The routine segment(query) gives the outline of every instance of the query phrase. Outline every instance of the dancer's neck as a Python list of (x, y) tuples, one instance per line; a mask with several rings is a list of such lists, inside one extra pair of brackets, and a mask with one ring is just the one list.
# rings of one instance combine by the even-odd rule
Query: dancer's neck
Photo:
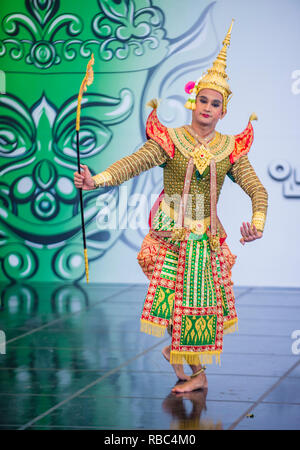
[(200, 141), (202, 141), (207, 143), (209, 142), (213, 139), (215, 135), (215, 131), (214, 127), (207, 127), (209, 126), (202, 127), (196, 126), (192, 123), (189, 127), (191, 131), (192, 134)]
[(198, 135), (200, 139), (206, 140), (208, 139), (215, 134), (215, 128), (212, 126), (202, 125), (198, 123), (196, 123), (192, 121), (191, 125), (190, 125), (193, 131)]

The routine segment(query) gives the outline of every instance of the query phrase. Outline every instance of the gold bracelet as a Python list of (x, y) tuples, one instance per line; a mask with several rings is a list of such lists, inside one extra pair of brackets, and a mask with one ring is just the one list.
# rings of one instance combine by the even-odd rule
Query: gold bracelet
[(100, 186), (104, 187), (110, 185), (111, 181), (112, 183), (112, 178), (111, 174), (107, 171), (104, 171), (92, 177), (94, 181), (95, 187), (97, 188)]
[(266, 217), (265, 213), (260, 211), (256, 211), (258, 212), (254, 212), (252, 218), (252, 223), (250, 224), (255, 225), (255, 226), (259, 231), (263, 231)]

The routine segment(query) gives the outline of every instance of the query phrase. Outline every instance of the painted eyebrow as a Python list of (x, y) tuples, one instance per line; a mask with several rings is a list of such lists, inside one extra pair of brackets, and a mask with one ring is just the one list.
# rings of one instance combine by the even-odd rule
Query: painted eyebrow
[[(221, 101), (218, 99), (213, 99), (212, 102), (216, 103), (221, 104)], [(199, 96), (200, 99), (208, 100), (209, 99), (205, 96), (201, 96), (203, 95)]]

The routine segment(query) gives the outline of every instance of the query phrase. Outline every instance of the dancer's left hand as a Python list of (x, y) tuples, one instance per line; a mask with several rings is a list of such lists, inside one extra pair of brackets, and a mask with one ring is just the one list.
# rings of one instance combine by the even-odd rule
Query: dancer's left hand
[(240, 228), (241, 233), (242, 237), (240, 240), (241, 244), (244, 245), (246, 241), (247, 242), (250, 242), (260, 238), (264, 235), (263, 234), (260, 230), (259, 232), (253, 224), (252, 228), (249, 222), (245, 223), (244, 221), (243, 224)]

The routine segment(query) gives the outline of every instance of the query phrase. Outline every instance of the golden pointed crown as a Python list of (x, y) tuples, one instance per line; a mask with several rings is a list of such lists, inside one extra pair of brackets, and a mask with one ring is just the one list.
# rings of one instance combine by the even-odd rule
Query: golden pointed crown
[(227, 57), (227, 48), (230, 44), (231, 32), (234, 20), (232, 22), (225, 38), (223, 42), (223, 47), (218, 55), (211, 68), (198, 79), (195, 83), (191, 82), (187, 83), (186, 88), (186, 92), (190, 93), (190, 97), (185, 105), (186, 108), (194, 110), (196, 107), (196, 97), (200, 90), (207, 88), (215, 90), (221, 93), (223, 98), (223, 111), (225, 112), (227, 109), (227, 104), (230, 98), (232, 92), (231, 91), (227, 80), (228, 78), (225, 70), (227, 66), (226, 67)]

